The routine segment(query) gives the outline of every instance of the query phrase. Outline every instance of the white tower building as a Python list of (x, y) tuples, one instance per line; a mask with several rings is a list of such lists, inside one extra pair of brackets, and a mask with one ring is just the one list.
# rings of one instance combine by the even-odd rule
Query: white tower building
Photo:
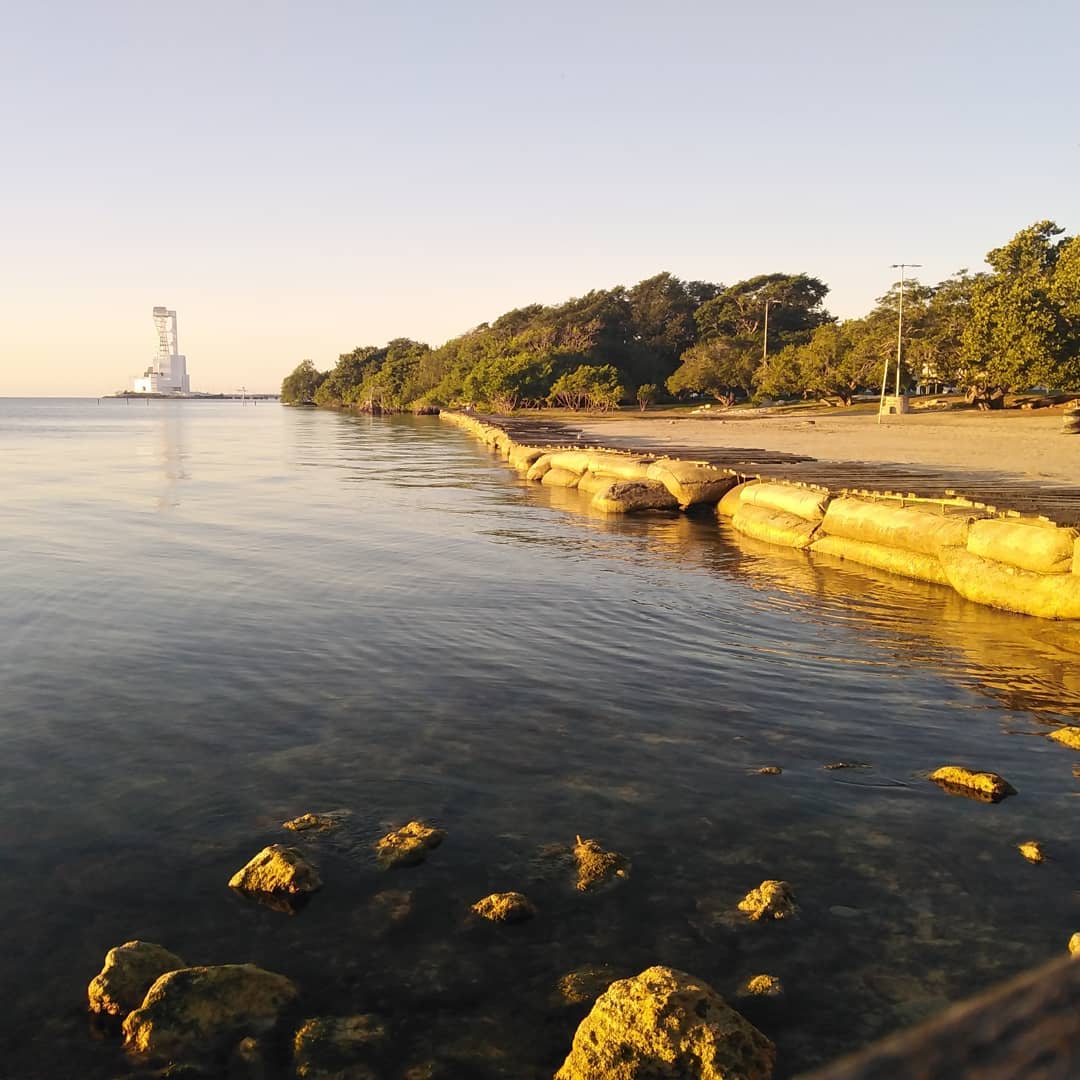
[(153, 310), (153, 317), (158, 339), (158, 352), (152, 363), (144, 372), (144, 376), (135, 380), (133, 389), (138, 393), (175, 394), (190, 394), (189, 379), (186, 368), (186, 357), (179, 353), (176, 312), (157, 305)]

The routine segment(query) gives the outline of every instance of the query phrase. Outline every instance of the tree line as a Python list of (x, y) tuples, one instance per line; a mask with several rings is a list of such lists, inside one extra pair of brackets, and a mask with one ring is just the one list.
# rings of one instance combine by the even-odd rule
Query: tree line
[[(596, 290), (554, 306), (537, 304), (510, 311), (435, 348), (405, 337), (380, 347), (364, 346), (342, 355), (332, 369), (322, 373), (307, 359), (282, 381), (282, 401), (392, 411), (469, 404), (500, 412), (545, 405), (604, 411), (635, 399), (641, 408), (664, 398), (708, 397), (725, 404), (746, 398), (817, 398), (849, 404), (856, 393), (878, 386), (887, 361), (895, 362), (901, 285), (898, 281), (864, 317), (840, 321), (826, 310), (827, 284), (807, 274), (766, 273), (731, 285), (682, 280), (666, 271), (630, 287)], [(987, 253), (988, 272), (961, 271), (932, 286), (911, 278), (903, 283), (903, 385), (963, 386), (976, 401), (1038, 386), (1066, 391), (1080, 390), (1080, 237), (1069, 237), (1052, 221), (1042, 221), (1020, 231), (1010, 242)]]

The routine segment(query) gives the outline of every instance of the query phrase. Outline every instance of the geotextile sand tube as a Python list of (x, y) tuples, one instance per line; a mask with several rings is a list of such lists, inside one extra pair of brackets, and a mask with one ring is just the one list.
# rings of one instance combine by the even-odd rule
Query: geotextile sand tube
[(838, 495), (805, 485), (761, 478), (745, 479), (731, 471), (700, 462), (640, 455), (605, 449), (517, 444), (503, 428), (465, 413), (441, 412), (441, 418), (467, 430), (495, 449), (529, 480), (593, 495), (592, 508), (605, 513), (684, 509), (702, 503), (716, 505), (718, 517), (729, 518), (736, 531), (768, 543), (850, 561), (912, 579), (950, 586), (962, 597), (976, 603), (1047, 619), (1080, 619), (1080, 531), (1045, 521), (996, 516), (994, 510), (953, 495), (938, 501), (865, 492)]

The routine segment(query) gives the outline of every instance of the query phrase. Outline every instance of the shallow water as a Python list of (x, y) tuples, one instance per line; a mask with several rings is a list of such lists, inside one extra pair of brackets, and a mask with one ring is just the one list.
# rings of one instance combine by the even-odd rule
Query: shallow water
[[(555, 1071), (587, 1006), (567, 1006), (552, 995), (560, 975), (583, 964), (607, 964), (617, 976), (660, 962), (692, 971), (730, 998), (749, 974), (778, 974), (788, 991), (782, 1002), (735, 1002), (778, 1044), (778, 1076), (792, 1076), (1059, 953), (1079, 925), (1073, 754), (1039, 736), (1080, 713), (1077, 631), (969, 605), (947, 590), (817, 561), (736, 538), (708, 516), (595, 517), (578, 494), (526, 484), (468, 435), (433, 418), (377, 420), (265, 404), (0, 400), (0, 956), (0, 1072), (16, 1077), (115, 1077), (132, 1069), (115, 1040), (90, 1037), (84, 991), (108, 947), (136, 937), (160, 942), (192, 963), (257, 962), (299, 982), (305, 1014), (379, 1012), (394, 1035), (381, 1067), (389, 1078), (428, 1062), (450, 1077), (544, 1077)], [(318, 859), (326, 887), (294, 918), (239, 899), (226, 880), (265, 843), (296, 842)], [(594, 836), (633, 860), (631, 880), (599, 895), (582, 895), (543, 847), (578, 835)], [(450, 836), (421, 868), (383, 873), (369, 855), (374, 838), (415, 816), (440, 824)], [(945, 762), (1001, 771), (1020, 793), (995, 806), (947, 796), (922, 776)], [(792, 882), (801, 917), (767, 926), (743, 925), (729, 916), (742, 894), (768, 876)], [(491, 890), (525, 890), (540, 914), (520, 927), (477, 926), (467, 907)], [(285, 817), (340, 808), (352, 813), (339, 832), (309, 839), (281, 832)], [(1014, 849), (1029, 837), (1043, 841), (1051, 859), (1032, 867)], [(824, 770), (834, 760), (870, 763), (871, 769)], [(782, 776), (754, 775), (766, 763), (783, 766)]]

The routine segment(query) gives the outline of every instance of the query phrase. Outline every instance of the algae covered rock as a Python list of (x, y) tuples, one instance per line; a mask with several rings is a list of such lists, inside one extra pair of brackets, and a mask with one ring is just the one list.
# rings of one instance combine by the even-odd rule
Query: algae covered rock
[(296, 1078), (307, 1080), (376, 1080), (378, 1074), (370, 1065), (387, 1039), (387, 1031), (382, 1019), (372, 1014), (361, 1014), (347, 1017), (323, 1017), (306, 1020), (293, 1038), (293, 1058)]
[(631, 863), (622, 855), (613, 851), (605, 851), (595, 839), (583, 839), (578, 835), (573, 851), (577, 869), (576, 888), (580, 891), (588, 891), (603, 885), (629, 878)]
[(1043, 862), (1045, 858), (1045, 854), (1041, 844), (1035, 840), (1029, 840), (1018, 845), (1018, 850), (1025, 859), (1032, 863), (1037, 864)]
[(766, 974), (760, 974), (751, 977), (743, 985), (740, 990), (741, 995), (753, 997), (778, 997), (783, 995), (783, 987), (780, 979), (774, 976)]
[(308, 812), (282, 823), (282, 827), (291, 831), (298, 832), (315, 830), (322, 831), (331, 829), (338, 825), (341, 817), (341, 813), (327, 814), (319, 814)]
[(738, 904), (738, 909), (748, 915), (751, 920), (758, 921), (764, 919), (781, 919), (793, 916), (796, 912), (795, 900), (791, 887), (787, 882), (775, 880), (765, 880), (757, 887), (749, 892)]
[(229, 886), (247, 893), (284, 894), (292, 896), (311, 893), (321, 888), (322, 882), (315, 868), (299, 849), (273, 844), (263, 849), (229, 880)]
[(380, 839), (375, 846), (376, 857), (383, 867), (411, 866), (419, 864), (425, 860), (429, 851), (439, 846), (445, 838), (446, 832), (417, 821), (412, 821), (399, 829), (391, 832)]
[(554, 1080), (659, 1080), (733, 1080), (769, 1080), (776, 1054), (773, 1044), (700, 979), (670, 968), (655, 966), (634, 977), (613, 983), (599, 998), (577, 1029), (570, 1052)]
[(575, 1005), (593, 1001), (610, 986), (615, 979), (615, 973), (608, 966), (584, 965), (563, 975), (557, 982), (555, 1000), (560, 1003)]
[(180, 968), (162, 975), (150, 988), (140, 1007), (129, 1014), (123, 1022), (125, 1045), (134, 1050), (163, 1056), (180, 1058), (212, 1054), (244, 1037), (263, 1032), (274, 1026), (282, 1010), (295, 1000), (298, 992), (293, 983), (282, 975), (266, 971), (251, 964)]
[(113, 948), (106, 953), (103, 969), (87, 986), (90, 1012), (121, 1017), (139, 1007), (152, 984), (163, 974), (186, 966), (182, 959), (158, 944), (134, 940)]
[(1048, 737), (1052, 740), (1071, 749), (1080, 750), (1080, 727), (1074, 726), (1065, 726), (1052, 731)]
[(487, 920), (497, 922), (518, 922), (528, 920), (535, 915), (536, 909), (528, 899), (520, 892), (511, 891), (491, 894), (472, 905), (471, 911)]
[(995, 803), (1010, 795), (1016, 794), (1016, 790), (1002, 777), (997, 773), (984, 771), (974, 771), (958, 766), (943, 766), (929, 775), (929, 779), (950, 794), (956, 794), (982, 801)]

